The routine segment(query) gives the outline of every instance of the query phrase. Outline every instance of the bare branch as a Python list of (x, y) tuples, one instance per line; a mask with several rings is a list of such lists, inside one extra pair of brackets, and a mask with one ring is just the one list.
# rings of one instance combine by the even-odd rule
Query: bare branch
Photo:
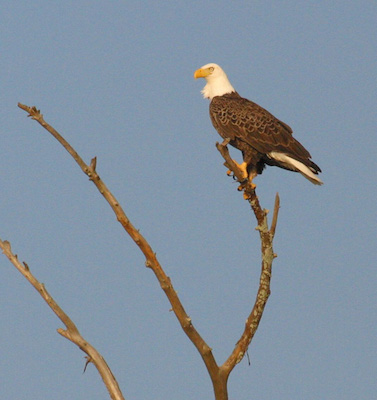
[[(236, 364), (240, 362), (247, 351), (249, 345), (257, 329), (270, 293), (270, 285), (272, 262), (276, 256), (273, 252), (272, 244), (277, 222), (279, 206), (279, 195), (276, 195), (273, 219), (270, 231), (268, 227), (267, 216), (268, 211), (261, 208), (254, 186), (248, 181), (244, 182), (242, 171), (238, 167), (231, 158), (227, 147), (228, 141), (215, 145), (225, 160), (225, 165), (230, 169), (241, 184), (241, 188), (253, 211), (258, 223), (257, 229), (260, 233), (262, 257), (262, 267), (259, 288), (255, 303), (246, 321), (244, 332), (235, 347), (232, 353), (222, 366), (218, 367), (211, 349), (195, 329), (190, 318), (184, 309), (172, 285), (170, 278), (166, 275), (150, 245), (147, 241), (131, 223), (116, 199), (100, 178), (96, 171), (96, 158), (92, 159), (90, 165), (86, 165), (78, 154), (66, 140), (51, 126), (44, 121), (43, 116), (35, 107), (29, 107), (19, 103), (19, 107), (28, 112), (30, 117), (36, 121), (56, 138), (71, 155), (83, 171), (91, 180), (112, 208), (118, 220), (126, 231), (142, 252), (146, 259), (145, 265), (152, 269), (161, 286), (170, 302), (173, 310), (184, 331), (198, 350), (206, 366), (212, 381), (216, 400), (228, 400), (227, 381), (230, 373)], [(65, 336), (67, 331), (61, 330), (61, 334)], [(90, 357), (87, 362), (95, 362)]]
[(155, 253), (147, 241), (133, 225), (128, 218), (115, 197), (109, 190), (101, 179), (96, 171), (96, 158), (92, 159), (91, 164), (87, 165), (73, 148), (52, 126), (45, 122), (43, 116), (36, 107), (31, 107), (18, 103), (19, 107), (29, 113), (30, 117), (35, 120), (53, 136), (71, 155), (83, 171), (91, 180), (112, 208), (118, 220), (128, 234), (142, 252), (146, 259), (145, 263), (147, 267), (151, 268), (159, 282), (161, 287), (165, 293), (182, 328), (199, 352), (206, 366), (214, 386), (216, 399), (227, 399), (226, 390), (225, 385), (225, 396), (223, 395), (224, 391), (223, 385), (219, 384), (219, 368), (213, 355), (212, 350), (200, 335), (193, 325), (191, 319), (186, 312), (172, 284), (170, 279), (163, 270), (157, 258)]
[[(273, 260), (276, 256), (273, 251), (272, 244), (276, 228), (279, 206), (280, 202), (278, 193), (276, 194), (273, 218), (270, 231), (268, 227), (267, 215), (268, 211), (261, 208), (258, 197), (256, 196), (255, 189), (248, 181), (241, 186), (244, 192), (244, 196), (248, 201), (254, 213), (258, 223), (257, 230), (259, 231), (261, 240), (262, 264), (259, 288), (254, 305), (247, 319), (243, 333), (230, 356), (220, 368), (223, 374), (228, 377), (235, 365), (240, 362), (246, 353), (251, 341), (257, 330), (266, 304), (270, 293), (270, 285), (272, 265)], [(243, 177), (242, 173), (237, 166), (231, 159), (227, 147), (227, 140), (221, 144), (217, 143), (216, 146), (219, 151), (225, 160), (225, 165), (232, 170), (234, 174), (239, 180)]]
[(275, 234), (277, 222), (278, 214), (280, 206), (280, 198), (278, 193), (277, 193), (275, 198), (275, 202), (274, 209), (273, 217), (270, 230), (271, 235), (274, 236)]
[(25, 262), (21, 265), (16, 255), (12, 253), (11, 246), (8, 241), (2, 241), (0, 238), (0, 247), (9, 260), (17, 269), (31, 284), (35, 288), (51, 309), (55, 313), (65, 326), (65, 330), (60, 328), (57, 332), (75, 344), (84, 352), (88, 355), (88, 360), (94, 364), (101, 376), (109, 392), (111, 399), (116, 400), (124, 400), (123, 396), (116, 380), (106, 362), (97, 350), (88, 342), (82, 337), (76, 326), (68, 316), (60, 307), (48, 292), (43, 284), (38, 281), (31, 272), (28, 266)]
[(69, 153), (75, 160), (83, 171), (88, 175), (88, 174), (85, 170), (87, 167), (83, 160), (67, 141), (51, 126), (45, 122), (43, 116), (40, 112), (35, 106), (31, 107), (18, 103), (18, 107), (22, 109), (28, 113), (28, 117), (30, 117), (41, 125), (53, 135), (62, 145)]

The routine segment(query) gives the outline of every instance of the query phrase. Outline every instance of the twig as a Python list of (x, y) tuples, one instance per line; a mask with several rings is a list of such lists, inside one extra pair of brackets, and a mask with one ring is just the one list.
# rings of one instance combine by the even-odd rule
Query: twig
[(117, 382), (105, 360), (97, 350), (88, 342), (82, 337), (76, 326), (68, 316), (60, 307), (48, 292), (44, 285), (37, 280), (31, 272), (29, 266), (25, 263), (21, 264), (16, 255), (12, 253), (11, 246), (8, 241), (2, 241), (0, 238), (0, 247), (10, 261), (17, 269), (31, 284), (35, 288), (51, 309), (58, 317), (66, 327), (66, 329), (58, 328), (58, 333), (78, 346), (81, 350), (87, 354), (87, 363), (91, 362), (95, 365), (103, 380), (109, 392), (111, 399), (116, 400), (124, 400), (123, 396)]
[(278, 193), (277, 192), (275, 199), (274, 209), (273, 218), (271, 223), (270, 232), (273, 237), (275, 234), (277, 222), (279, 209), (280, 207), (280, 198)]

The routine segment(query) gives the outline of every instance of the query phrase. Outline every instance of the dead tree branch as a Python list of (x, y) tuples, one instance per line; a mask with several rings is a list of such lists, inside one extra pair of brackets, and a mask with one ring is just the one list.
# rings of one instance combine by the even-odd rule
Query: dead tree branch
[(195, 346), (200, 354), (205, 364), (213, 382), (219, 381), (219, 368), (212, 353), (212, 349), (207, 344), (197, 331), (193, 325), (191, 319), (186, 312), (172, 284), (170, 279), (163, 270), (157, 258), (155, 253), (147, 241), (133, 225), (128, 218), (115, 197), (109, 190), (101, 179), (96, 170), (96, 158), (93, 158), (90, 165), (85, 164), (83, 160), (67, 141), (50, 125), (46, 123), (41, 112), (34, 107), (29, 107), (19, 103), (18, 106), (27, 112), (31, 118), (35, 120), (44, 128), (57, 139), (60, 144), (65, 148), (74, 159), (83, 171), (91, 180), (112, 208), (119, 222), (144, 255), (146, 260), (145, 265), (153, 271), (161, 287), (164, 291), (183, 330)]
[[(235, 365), (240, 362), (246, 353), (248, 347), (258, 328), (266, 304), (270, 293), (270, 285), (272, 265), (273, 260), (276, 256), (272, 246), (275, 233), (280, 203), (280, 199), (278, 193), (276, 193), (273, 217), (270, 229), (268, 227), (267, 215), (269, 211), (261, 208), (258, 197), (256, 196), (255, 189), (248, 181), (241, 186), (244, 192), (244, 196), (248, 201), (255, 215), (258, 224), (256, 229), (259, 231), (261, 242), (262, 263), (260, 281), (259, 287), (255, 303), (246, 321), (244, 331), (241, 337), (237, 343), (232, 353), (226, 361), (220, 368), (223, 374), (228, 377)], [(224, 165), (232, 171), (240, 182), (243, 178), (242, 173), (231, 158), (227, 147), (228, 141), (226, 140), (221, 144), (217, 143), (216, 146), (223, 157), (225, 161)]]
[(106, 362), (99, 352), (88, 342), (82, 337), (76, 326), (66, 313), (65, 313), (48, 292), (44, 285), (37, 280), (31, 272), (28, 265), (19, 261), (17, 256), (12, 252), (10, 243), (7, 241), (2, 241), (0, 238), (0, 247), (6, 256), (17, 269), (31, 284), (35, 288), (51, 309), (63, 323), (67, 329), (58, 328), (58, 333), (78, 346), (82, 351), (86, 353), (88, 362), (92, 362), (95, 366), (100, 374), (109, 392), (111, 399), (116, 400), (125, 400), (115, 378)]
[[(211, 349), (194, 327), (190, 318), (186, 312), (169, 278), (165, 273), (158, 260), (155, 253), (147, 241), (131, 223), (119, 203), (100, 178), (96, 170), (96, 158), (94, 157), (88, 166), (72, 147), (52, 126), (45, 122), (42, 114), (34, 107), (29, 107), (19, 103), (19, 107), (27, 112), (31, 118), (35, 120), (58, 140), (61, 144), (71, 155), (83, 171), (95, 185), (114, 211), (117, 219), (144, 255), (146, 260), (144, 264), (153, 271), (161, 287), (164, 291), (182, 328), (199, 352), (206, 366), (213, 385), (216, 400), (228, 400), (227, 381), (230, 373), (236, 364), (241, 361), (257, 329), (270, 293), (271, 265), (275, 255), (272, 248), (272, 243), (276, 227), (279, 205), (279, 198), (276, 194), (273, 222), (270, 229), (268, 229), (267, 216), (267, 211), (261, 208), (253, 187), (247, 183), (243, 185), (244, 196), (248, 199), (258, 222), (257, 229), (260, 233), (262, 254), (262, 269), (258, 294), (253, 308), (246, 322), (244, 331), (228, 360), (220, 368), (217, 364)], [(228, 142), (216, 145), (224, 158), (227, 166), (231, 169), (236, 177), (241, 180), (242, 174), (230, 157), (227, 147)]]

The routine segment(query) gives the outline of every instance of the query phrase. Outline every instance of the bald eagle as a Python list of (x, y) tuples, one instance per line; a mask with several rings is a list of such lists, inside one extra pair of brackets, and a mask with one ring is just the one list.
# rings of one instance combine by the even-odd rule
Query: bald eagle
[(222, 138), (230, 140), (230, 144), (241, 151), (243, 156), (243, 164), (236, 163), (243, 173), (245, 179), (249, 178), (250, 184), (257, 174), (261, 174), (266, 165), (275, 166), (300, 173), (312, 183), (318, 185), (323, 183), (317, 175), (322, 169), (311, 160), (311, 155), (292, 135), (292, 129), (286, 124), (275, 117), (265, 109), (253, 102), (240, 96), (232, 86), (222, 68), (216, 64), (210, 63), (195, 71), (194, 78), (205, 78), (206, 84), (202, 91), (203, 97), (210, 99), (210, 117), (213, 125)]

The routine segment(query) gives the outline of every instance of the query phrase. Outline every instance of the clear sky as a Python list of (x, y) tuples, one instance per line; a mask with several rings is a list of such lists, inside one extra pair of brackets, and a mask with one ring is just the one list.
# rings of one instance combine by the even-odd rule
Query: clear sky
[[(250, 367), (246, 358), (234, 369), (229, 382), (230, 400), (375, 399), (377, 390), (376, 202), (377, 4), (372, 1), (139, 1), (2, 1), (0, 17), (1, 121), (1, 238), (9, 240), (20, 259), (25, 261), (78, 326), (83, 336), (103, 354), (113, 371), (127, 399), (213, 399), (211, 383), (201, 359), (178, 324), (152, 272), (145, 268), (142, 255), (118, 224), (110, 208), (66, 152), (41, 127), (17, 107), (17, 102), (38, 106), (46, 118), (71, 143), (87, 162), (97, 155), (97, 170), (132, 220), (149, 241), (171, 279), (192, 321), (222, 364), (240, 336), (255, 297), (260, 269), (260, 245), (254, 218), (232, 179), (228, 178), (214, 143), (219, 139), (208, 117), (208, 102), (199, 94), (205, 82), (192, 79), (194, 70), (211, 61), (220, 64), (239, 93), (263, 106), (289, 125), (322, 169), (323, 187), (316, 187), (299, 175), (271, 167), (255, 180), (262, 207), (272, 209), (275, 192), (281, 193), (281, 207), (274, 247), (278, 257), (273, 264), (272, 293), (259, 329), (249, 349)], [(83, 374), (84, 354), (55, 332), (62, 324), (3, 255), (0, 259), (0, 352), (0, 399), (105, 399), (108, 395), (93, 365)]]

